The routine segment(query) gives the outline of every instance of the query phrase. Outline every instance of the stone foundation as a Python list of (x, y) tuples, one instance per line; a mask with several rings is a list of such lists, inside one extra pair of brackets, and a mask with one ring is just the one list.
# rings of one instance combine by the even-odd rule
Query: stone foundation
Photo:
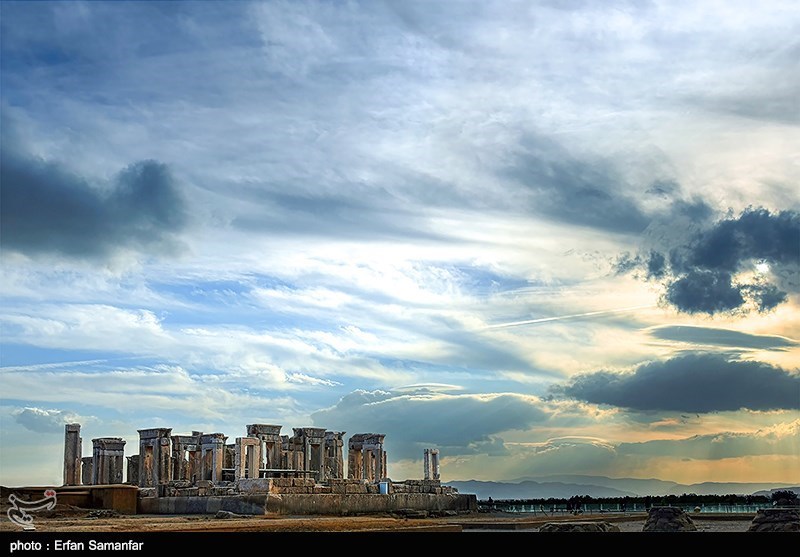
[(214, 514), (220, 511), (228, 511), (239, 514), (260, 515), (271, 513), (282, 515), (330, 515), (339, 516), (401, 512), (407, 509), (425, 510), (429, 513), (443, 513), (447, 511), (464, 512), (472, 512), (477, 510), (477, 499), (475, 495), (467, 494), (434, 495), (428, 494), (359, 494), (347, 495), (318, 493), (300, 494), (282, 494), (271, 493), (248, 495), (191, 497), (144, 497), (139, 499), (139, 512), (149, 514)]

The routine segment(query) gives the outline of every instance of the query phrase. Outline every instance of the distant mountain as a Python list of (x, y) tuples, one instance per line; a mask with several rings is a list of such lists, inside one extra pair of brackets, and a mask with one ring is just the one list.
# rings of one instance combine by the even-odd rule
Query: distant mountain
[(457, 488), (460, 493), (474, 493), (479, 500), (485, 500), (491, 497), (498, 500), (505, 499), (566, 498), (576, 495), (588, 495), (592, 497), (616, 497), (633, 496), (637, 494), (603, 486), (574, 484), (559, 482), (550, 482), (524, 481), (517, 483), (489, 482), (470, 480), (447, 482), (446, 485)]
[(603, 476), (573, 475), (554, 475), (538, 477), (528, 477), (508, 482), (497, 482), (472, 480), (447, 482), (447, 485), (454, 487), (461, 493), (474, 493), (479, 500), (499, 499), (567, 498), (577, 495), (587, 495), (594, 497), (652, 496), (677, 495), (693, 493), (699, 495), (723, 495), (732, 494), (747, 495), (756, 493), (769, 495), (773, 491), (780, 489), (800, 490), (791, 484), (763, 483), (707, 482), (687, 485), (658, 479), (610, 478)]
[(515, 482), (530, 481), (560, 482), (607, 487), (633, 493), (640, 496), (654, 496), (668, 494), (680, 485), (676, 482), (653, 479), (621, 478), (611, 478), (603, 476), (577, 475), (550, 475), (538, 477), (526, 477), (511, 481)]
[(672, 489), (668, 494), (672, 494), (679, 495), (685, 493), (694, 493), (700, 495), (707, 495), (715, 494), (724, 495), (728, 494), (745, 495), (749, 495), (761, 490), (784, 489), (791, 484), (762, 483), (708, 482), (704, 482), (698, 484), (680, 485)]
[(800, 486), (794, 486), (790, 487), (777, 488), (768, 490), (760, 491), (753, 493), (753, 495), (760, 495), (764, 496), (771, 497), (774, 492), (779, 491), (791, 490), (799, 496), (800, 496)]

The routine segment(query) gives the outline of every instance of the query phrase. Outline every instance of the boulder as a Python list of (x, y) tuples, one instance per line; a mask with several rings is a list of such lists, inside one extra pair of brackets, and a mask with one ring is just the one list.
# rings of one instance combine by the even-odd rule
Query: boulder
[(642, 531), (667, 531), (671, 532), (682, 531), (697, 531), (697, 527), (687, 513), (682, 509), (675, 507), (654, 507), (650, 509), (648, 517)]
[(756, 515), (747, 531), (754, 532), (776, 531), (779, 532), (800, 532), (800, 513), (797, 508), (774, 508), (758, 510)]
[(615, 525), (607, 522), (592, 522), (585, 521), (581, 522), (553, 522), (547, 523), (539, 528), (539, 532), (620, 532), (620, 528)]

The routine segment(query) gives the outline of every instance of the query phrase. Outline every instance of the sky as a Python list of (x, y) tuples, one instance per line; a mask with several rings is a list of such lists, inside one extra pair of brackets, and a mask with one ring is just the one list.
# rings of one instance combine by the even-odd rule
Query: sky
[(0, 258), (0, 484), (9, 485), (61, 484), (64, 423), (81, 423), (84, 455), (91, 455), (91, 438), (123, 436), (127, 456), (138, 453), (138, 429), (169, 426), (176, 435), (196, 430), (244, 437), (246, 423), (281, 424), (285, 435), (305, 425), (352, 433), (385, 433), (390, 479), (421, 478), (423, 448), (440, 448), (442, 480), (509, 480), (566, 473), (660, 479), (689, 483), (709, 481), (800, 482), (800, 9), (795, 1), (373, 1), (303, 2), (0, 2)]

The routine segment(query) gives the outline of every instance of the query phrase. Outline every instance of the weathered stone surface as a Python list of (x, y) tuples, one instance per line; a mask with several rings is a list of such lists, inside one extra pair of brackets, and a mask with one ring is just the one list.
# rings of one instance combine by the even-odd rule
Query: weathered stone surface
[(402, 508), (404, 509), (399, 509), (391, 513), (395, 516), (411, 519), (421, 519), (428, 518), (429, 514), (428, 511), (424, 510), (408, 508)]
[(468, 512), (477, 510), (477, 500), (475, 495), (444, 495), (436, 496), (420, 494), (386, 495), (358, 495), (308, 494), (284, 495), (271, 494), (267, 495), (245, 495), (221, 497), (153, 497), (139, 499), (139, 512), (146, 514), (214, 514), (221, 509), (241, 514), (258, 514), (273, 513), (285, 515), (353, 515), (397, 512), (402, 509), (424, 510), (431, 514), (447, 511)]
[(784, 532), (800, 532), (800, 511), (796, 508), (775, 508), (773, 509), (762, 509), (758, 511), (748, 530), (752, 532), (765, 532), (769, 531)]
[(244, 518), (248, 518), (252, 515), (244, 515), (229, 511), (225, 510), (220, 510), (215, 514), (215, 518), (220, 519)]
[(248, 478), (238, 480), (237, 485), (239, 492), (247, 494), (260, 493), (267, 493), (271, 490), (274, 480), (269, 478)]
[(616, 525), (606, 522), (591, 522), (586, 521), (582, 522), (553, 522), (544, 524), (539, 530), (541, 532), (618, 532), (621, 530)]
[(697, 531), (696, 526), (687, 513), (681, 509), (676, 507), (654, 507), (650, 509), (648, 517), (642, 531)]

